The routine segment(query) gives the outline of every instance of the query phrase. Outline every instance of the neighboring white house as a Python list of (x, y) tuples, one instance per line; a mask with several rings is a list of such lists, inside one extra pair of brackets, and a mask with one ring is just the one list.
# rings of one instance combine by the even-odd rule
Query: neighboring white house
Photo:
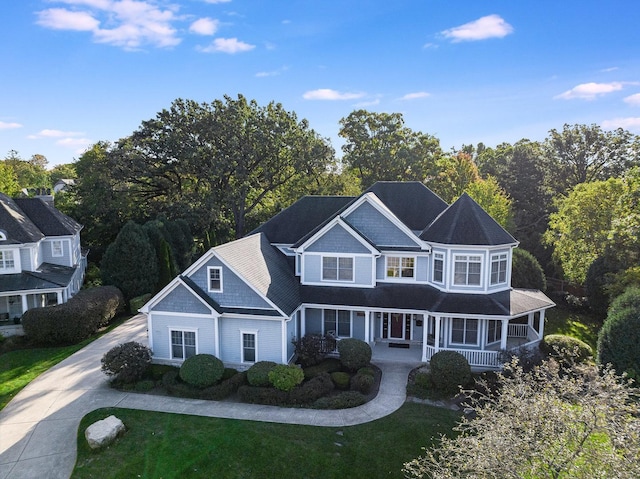
[(82, 287), (86, 265), (86, 255), (81, 251), (80, 240), (80, 233), (82, 226), (40, 198), (20, 198), (12, 199), (0, 193), (0, 325), (8, 323), (18, 322), (24, 312), (31, 308), (64, 303)]
[(473, 367), (480, 369), (500, 368), (499, 351), (537, 344), (543, 338), (545, 310), (555, 304), (540, 291), (511, 288), (512, 249), (519, 243), (466, 194), (449, 206), (420, 182), (378, 182), (358, 197), (304, 197), (244, 238), (212, 248), (140, 309), (147, 315), (149, 340), (155, 361), (177, 363), (196, 353), (211, 353), (230, 365), (247, 366), (263, 359), (287, 364), (294, 356), (293, 340), (309, 333), (361, 339), (370, 343), (408, 344), (421, 347), (422, 361), (427, 362), (438, 350), (454, 350), (462, 353)]

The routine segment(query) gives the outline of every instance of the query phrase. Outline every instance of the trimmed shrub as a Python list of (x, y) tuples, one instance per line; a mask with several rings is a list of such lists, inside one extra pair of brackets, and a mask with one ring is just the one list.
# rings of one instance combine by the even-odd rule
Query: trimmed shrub
[(351, 338), (345, 338), (347, 339), (340, 340), (337, 345), (341, 363), (348, 371), (356, 371), (361, 368), (368, 366), (370, 364), (372, 352), (369, 344), (362, 340)]
[(224, 371), (224, 365), (221, 360), (214, 356), (209, 354), (198, 354), (186, 359), (180, 368), (179, 376), (187, 384), (200, 388), (205, 388), (214, 385), (222, 378)]
[(342, 365), (339, 359), (335, 358), (327, 358), (323, 360), (323, 361), (316, 365), (304, 368), (305, 379), (310, 379), (322, 374), (326, 373), (330, 373), (342, 370)]
[(247, 379), (248, 383), (252, 386), (261, 387), (268, 387), (272, 385), (269, 379), (269, 373), (277, 364), (271, 361), (259, 361), (251, 366), (247, 371)]
[(323, 397), (314, 402), (314, 407), (318, 409), (343, 409), (356, 407), (366, 403), (366, 398), (361, 393), (354, 391), (346, 391), (334, 396)]
[(358, 373), (351, 378), (350, 386), (352, 390), (358, 391), (363, 394), (369, 394), (371, 391), (375, 381), (375, 376), (364, 373), (361, 373), (361, 371), (368, 368), (362, 368)]
[(214, 400), (222, 400), (237, 392), (238, 388), (246, 384), (246, 372), (236, 372), (236, 374), (227, 378), (222, 380), (219, 384), (206, 388), (200, 391), (199, 397), (203, 399)]
[(540, 350), (546, 355), (554, 358), (562, 364), (567, 364), (575, 361), (582, 362), (593, 356), (593, 350), (589, 345), (579, 339), (570, 336), (558, 334), (546, 335), (539, 344)]
[(269, 381), (275, 388), (284, 391), (289, 391), (304, 381), (304, 373), (302, 369), (295, 365), (283, 365), (281, 364), (274, 367), (268, 374)]
[(259, 387), (242, 385), (238, 389), (238, 395), (241, 401), (254, 404), (275, 405), (279, 406), (288, 404), (288, 393), (271, 387)]
[(231, 368), (225, 367), (222, 378), (223, 381), (227, 379), (229, 379), (239, 373), (239, 371), (233, 368)]
[(360, 368), (357, 372), (359, 374), (368, 375), (374, 377), (375, 377), (376, 374), (373, 368), (369, 367), (362, 367), (364, 368)]
[(289, 392), (289, 401), (291, 404), (304, 405), (310, 404), (322, 397), (330, 393), (335, 388), (333, 381), (328, 373), (322, 373), (297, 387)]
[(193, 398), (195, 394), (196, 389), (189, 385), (179, 380), (179, 370), (172, 370), (165, 373), (162, 378), (162, 385), (166, 390), (170, 394), (174, 396), (183, 397)]
[(427, 370), (421, 369), (416, 372), (414, 379), (414, 384), (418, 387), (424, 389), (428, 389), (432, 386), (431, 373)]
[(349, 387), (351, 377), (347, 372), (337, 371), (339, 372), (334, 372), (330, 375), (332, 380), (337, 388), (343, 390), (347, 390)]
[[(327, 351), (327, 343), (330, 339), (318, 334), (312, 334), (293, 341), (294, 348), (299, 362), (303, 367), (313, 366), (319, 363), (326, 357)], [(333, 340), (333, 345), (335, 344), (335, 340)]]
[(513, 249), (512, 264), (512, 272), (511, 281), (512, 287), (530, 289), (546, 290), (546, 278), (542, 267), (537, 259), (529, 252), (520, 248)]
[(68, 301), (63, 304), (27, 310), (22, 317), (22, 322), (26, 337), (36, 343), (46, 345), (62, 345), (75, 344), (91, 336), (100, 328), (108, 325), (113, 318), (123, 310), (125, 302), (121, 292), (113, 286), (104, 286), (82, 290)]
[(469, 363), (463, 355), (454, 351), (440, 351), (432, 356), (430, 363), (431, 379), (436, 389), (447, 394), (454, 394), (458, 392), (460, 387), (464, 387), (471, 382), (471, 369)]
[(129, 305), (129, 310), (131, 314), (137, 314), (139, 309), (151, 299), (152, 295), (150, 292), (145, 294), (141, 295), (131, 299)]
[(107, 376), (112, 376), (115, 381), (123, 383), (133, 383), (143, 377), (149, 367), (151, 360), (151, 351), (145, 346), (136, 342), (128, 342), (117, 346), (105, 353), (101, 360), (101, 369)]
[(162, 380), (163, 376), (169, 371), (176, 371), (177, 374), (179, 374), (179, 368), (175, 366), (162, 364), (151, 364), (146, 373), (145, 377), (152, 379), (156, 381)]
[(134, 391), (138, 392), (147, 392), (151, 390), (155, 387), (155, 381), (147, 379), (148, 380), (142, 380), (135, 383)]

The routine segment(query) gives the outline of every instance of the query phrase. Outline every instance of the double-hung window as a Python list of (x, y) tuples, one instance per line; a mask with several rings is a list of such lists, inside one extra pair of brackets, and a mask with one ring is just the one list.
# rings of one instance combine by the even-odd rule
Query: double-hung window
[(222, 292), (223, 288), (222, 281), (222, 267), (208, 267), (208, 282), (209, 292)]
[(444, 283), (444, 255), (441, 253), (434, 253), (433, 260), (433, 282), (438, 283)]
[(322, 279), (325, 281), (339, 281), (350, 282), (354, 280), (354, 261), (353, 257), (324, 256), (322, 259)]
[(490, 284), (493, 285), (506, 283), (507, 277), (507, 253), (500, 254), (494, 255), (491, 258)]
[(481, 285), (481, 270), (482, 258), (481, 256), (467, 255), (456, 255), (454, 265), (454, 285)]
[(172, 359), (186, 359), (192, 356), (196, 355), (196, 332), (194, 331), (171, 330), (171, 355)]
[(51, 243), (52, 257), (62, 257), (63, 255), (63, 247), (62, 240), (53, 240)]
[(0, 269), (15, 269), (15, 263), (14, 258), (13, 251), (7, 250), (3, 250), (5, 251), (0, 251)]
[(345, 338), (351, 337), (351, 312), (347, 310), (336, 310), (326, 309), (324, 312), (324, 334), (332, 334), (338, 337)]
[(451, 343), (469, 345), (478, 345), (478, 319), (454, 318), (452, 319), (451, 338)]
[(387, 278), (414, 278), (415, 274), (415, 257), (387, 256), (387, 263), (386, 274)]
[(256, 333), (248, 333), (242, 332), (242, 362), (246, 362), (255, 363), (256, 361), (257, 354)]

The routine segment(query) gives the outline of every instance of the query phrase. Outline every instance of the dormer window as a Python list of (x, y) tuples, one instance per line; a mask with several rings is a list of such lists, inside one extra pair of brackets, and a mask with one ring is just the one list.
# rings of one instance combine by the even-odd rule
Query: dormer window
[(15, 264), (13, 252), (14, 251), (7, 250), (3, 251), (0, 251), (0, 269), (15, 269)]
[(333, 281), (352, 282), (354, 279), (354, 261), (353, 257), (324, 256), (322, 259), (322, 277), (323, 281)]
[(7, 237), (4, 231), (0, 230), (0, 241), (4, 241), (8, 238)]
[(493, 255), (491, 258), (491, 264), (490, 283), (491, 285), (502, 284), (506, 283), (507, 279), (507, 256), (506, 252), (501, 254)]
[(55, 257), (62, 257), (63, 255), (63, 247), (62, 240), (54, 240), (51, 242), (52, 256)]
[(386, 259), (387, 261), (386, 274), (387, 278), (415, 278), (415, 257), (388, 256)]
[(481, 283), (481, 273), (482, 257), (475, 255), (456, 255), (454, 261), (454, 284), (461, 286), (479, 286)]
[(222, 267), (208, 267), (208, 280), (209, 292), (216, 292), (220, 293), (223, 291), (222, 274)]

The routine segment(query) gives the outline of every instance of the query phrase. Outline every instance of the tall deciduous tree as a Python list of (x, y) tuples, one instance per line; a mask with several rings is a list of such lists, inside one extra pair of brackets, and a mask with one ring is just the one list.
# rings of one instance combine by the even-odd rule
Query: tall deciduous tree
[(11, 197), (15, 196), (19, 191), (20, 189), (14, 169), (9, 165), (4, 162), (0, 162), (0, 193), (3, 193)]
[(10, 150), (5, 158), (4, 163), (13, 168), (18, 183), (21, 189), (36, 189), (49, 188), (51, 185), (49, 175), (46, 169), (47, 159), (42, 155), (34, 154), (30, 160), (23, 160), (16, 150)]
[(513, 215), (511, 205), (511, 201), (505, 192), (493, 177), (489, 177), (486, 179), (478, 179), (467, 186), (465, 190), (486, 212), (504, 228), (508, 230), (513, 230)]
[(451, 203), (456, 198), (460, 196), (471, 184), (480, 180), (478, 169), (470, 155), (459, 151), (457, 154), (443, 156), (438, 159), (435, 164), (435, 172), (426, 182), (427, 186), (437, 194), (445, 201)]
[(353, 170), (360, 179), (362, 188), (367, 188), (377, 181), (385, 180), (396, 181), (418, 180), (423, 181), (434, 173), (435, 161), (443, 154), (438, 139), (430, 135), (414, 131), (404, 126), (404, 120), (401, 113), (374, 113), (363, 110), (357, 110), (340, 120), (341, 129), (339, 135), (347, 140), (342, 148), (344, 155), (342, 159), (345, 167)]

